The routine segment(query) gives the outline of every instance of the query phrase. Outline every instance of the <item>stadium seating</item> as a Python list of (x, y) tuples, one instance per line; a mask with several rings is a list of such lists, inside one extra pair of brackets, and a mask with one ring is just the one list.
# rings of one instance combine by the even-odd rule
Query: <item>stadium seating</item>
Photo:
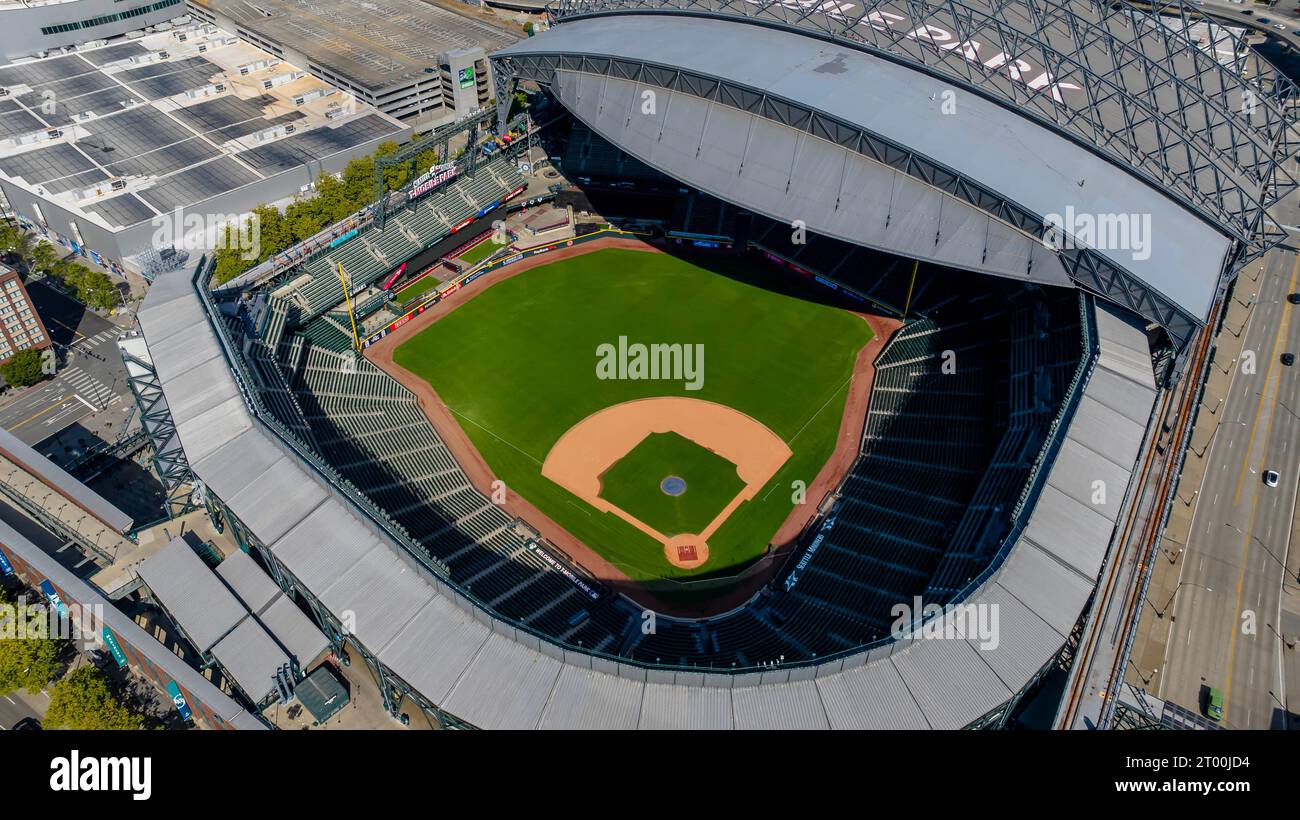
[[(892, 606), (920, 594), (926, 603), (946, 604), (985, 569), (1016, 527), (1015, 517), (1058, 419), (1069, 407), (1091, 358), (1078, 294), (1016, 285), (960, 292), (926, 278), (917, 284), (917, 312), (880, 353), (859, 456), (834, 494), (833, 525), (792, 579), (795, 559), (787, 562), (780, 576), (744, 605), (724, 615), (698, 621), (659, 616), (654, 634), (641, 633), (641, 606), (609, 591), (596, 602), (532, 551), (508, 515), (475, 490), (410, 393), (374, 366), (352, 354), (346, 314), (311, 308), (296, 300), (271, 298), (255, 322), (235, 315), (228, 322), (272, 413), (411, 535), (418, 545), (449, 568), (451, 579), (500, 616), (573, 646), (652, 663), (727, 669), (826, 656), (884, 638), (891, 632)], [(456, 198), (465, 192), (477, 202), (501, 189), (495, 178), (462, 180), (404, 214), (395, 232), (441, 230), (443, 214), (458, 217), (470, 206)], [(837, 257), (840, 247), (816, 238), (805, 246), (784, 248), (815, 272), (831, 264), (839, 277), (854, 277), (883, 299), (897, 295), (899, 277), (855, 266), (853, 253)], [(335, 250), (339, 258), (362, 260), (371, 251), (355, 240)], [(713, 224), (726, 216), (703, 200), (702, 218)]]
[[(336, 306), (343, 300), (343, 289), (336, 267), (341, 263), (353, 288), (374, 284), (400, 263), (450, 234), (452, 227), (505, 197), (512, 190), (525, 183), (511, 160), (499, 158), (482, 165), (474, 174), (460, 178), (414, 204), (389, 220), (381, 232), (376, 225), (363, 229), (357, 238), (314, 255), (300, 267), (311, 275), (297, 286), (294, 295), (302, 309), (304, 322)], [(419, 243), (409, 239), (408, 230), (419, 238)]]

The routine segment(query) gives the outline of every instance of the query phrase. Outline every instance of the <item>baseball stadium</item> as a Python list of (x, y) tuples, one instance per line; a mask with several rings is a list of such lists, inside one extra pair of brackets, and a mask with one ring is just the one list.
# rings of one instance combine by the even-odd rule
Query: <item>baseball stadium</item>
[[(1198, 41), (1182, 7), (1142, 9), (1100, 2), (564, 0), (550, 8), (552, 28), (491, 55), (498, 110), (436, 131), (389, 164), (468, 132), (471, 149), (388, 195), (321, 239), (219, 286), (210, 260), (155, 282), (139, 315), (152, 387), (142, 414), (172, 495), (206, 506), (317, 624), (335, 649), (365, 660), (391, 713), (410, 703), (452, 728), (959, 728), (1004, 726), (1074, 649), (1112, 543), (1124, 522), (1168, 385), (1202, 363), (1193, 340), (1214, 321), (1235, 273), (1282, 238), (1264, 212), (1295, 185), (1279, 163), (1296, 152), (1295, 87), (1242, 42)], [(510, 101), (522, 87), (549, 112), (537, 138), (576, 187), (567, 236), (519, 227), (538, 177), (509, 150), (474, 150), (490, 114), (506, 134)], [(965, 631), (977, 611), (995, 611), (997, 636)], [(1092, 224), (1133, 215), (1126, 242)]]

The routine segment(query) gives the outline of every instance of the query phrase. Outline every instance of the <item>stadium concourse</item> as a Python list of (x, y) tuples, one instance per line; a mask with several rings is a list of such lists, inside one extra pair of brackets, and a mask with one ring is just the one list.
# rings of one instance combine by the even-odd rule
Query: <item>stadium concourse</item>
[[(1002, 724), (1014, 704), (1056, 666), (1082, 619), (1122, 515), (1159, 391), (1236, 268), (1277, 240), (1260, 213), (1291, 185), (1273, 152), (1295, 146), (1289, 85), (1243, 51), (1238, 65), (1221, 66), (1151, 15), (1093, 4), (1056, 8), (1032, 31), (1023, 9), (1004, 3), (961, 18), (960, 42), (1005, 43), (1014, 29), (1038, 45), (1047, 69), (993, 60), (979, 72), (962, 51), (919, 41), (905, 13), (878, 2), (864, 25), (785, 4), (753, 4), (741, 15), (727, 4), (692, 3), (689, 15), (669, 4), (563, 3), (556, 27), (494, 56), (500, 101), (516, 78), (541, 83), (591, 133), (677, 184), (714, 229), (710, 241), (754, 261), (754, 271), (826, 285), (821, 297), (905, 320), (879, 355), (860, 455), (773, 581), (742, 605), (709, 619), (661, 618), (647, 635), (639, 605), (593, 577), (477, 492), (411, 394), (352, 350), (333, 262), (344, 262), (357, 292), (520, 191), (514, 164), (495, 159), (407, 206), (386, 224), (316, 253), (275, 285), (210, 291), (211, 265), (158, 279), (138, 315), (185, 468), (207, 502), (281, 585), (309, 610), (333, 648), (361, 654), (392, 712), (408, 697), (443, 725), (488, 728), (944, 728)], [(1043, 243), (1044, 217), (1068, 211), (1147, 211), (1162, 237), (1142, 259), (1122, 248)], [(996, 641), (962, 632), (961, 611), (931, 620), (949, 639), (895, 633), (895, 605), (919, 599), (942, 606), (964, 603), (999, 613)], [(1108, 73), (1078, 53), (1105, 39), (1126, 57)], [(1148, 112), (1144, 121), (1115, 119), (1117, 96)], [(958, 96), (955, 119), (940, 121), (937, 100), (949, 89)], [(652, 115), (635, 113), (646, 83), (661, 92)], [(921, 277), (888, 275), (902, 260), (928, 262)], [(792, 245), (788, 225), (804, 219), (813, 241)], [(963, 362), (954, 375), (940, 370), (946, 351)], [(1178, 103), (1200, 108), (1200, 119), (1176, 116)], [(937, 30), (956, 5), (933, 6)], [(478, 269), (456, 286), (483, 287)], [(1239, 105), (1246, 92), (1259, 99), (1249, 115)]]

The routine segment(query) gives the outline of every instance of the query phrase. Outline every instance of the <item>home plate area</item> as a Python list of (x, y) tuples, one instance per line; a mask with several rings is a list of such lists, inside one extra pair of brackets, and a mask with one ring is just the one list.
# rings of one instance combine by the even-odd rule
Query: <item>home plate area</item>
[(775, 433), (749, 416), (722, 404), (684, 397), (661, 397), (624, 402), (594, 413), (569, 429), (550, 450), (542, 466), (543, 475), (599, 510), (617, 515), (663, 545), (665, 558), (676, 567), (693, 570), (709, 561), (708, 538), (746, 501), (754, 496), (776, 473), (791, 455), (791, 450)]

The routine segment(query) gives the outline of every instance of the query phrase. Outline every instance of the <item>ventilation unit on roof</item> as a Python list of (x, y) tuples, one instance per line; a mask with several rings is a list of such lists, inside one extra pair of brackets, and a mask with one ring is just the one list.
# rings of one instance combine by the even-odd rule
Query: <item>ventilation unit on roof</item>
[(198, 47), (198, 52), (203, 53), (208, 50), (208, 46), (205, 44), (200, 44)]
[(124, 190), (127, 186), (128, 182), (124, 179), (113, 179), (110, 188), (115, 191)]
[(93, 111), (86, 111), (80, 113), (75, 116), (78, 121), (87, 121), (93, 118)]
[(58, 139), (63, 135), (63, 131), (59, 129), (51, 129), (46, 132), (46, 136), (50, 139)]
[(8, 96), (11, 93), (7, 87), (0, 87), (0, 97)]

